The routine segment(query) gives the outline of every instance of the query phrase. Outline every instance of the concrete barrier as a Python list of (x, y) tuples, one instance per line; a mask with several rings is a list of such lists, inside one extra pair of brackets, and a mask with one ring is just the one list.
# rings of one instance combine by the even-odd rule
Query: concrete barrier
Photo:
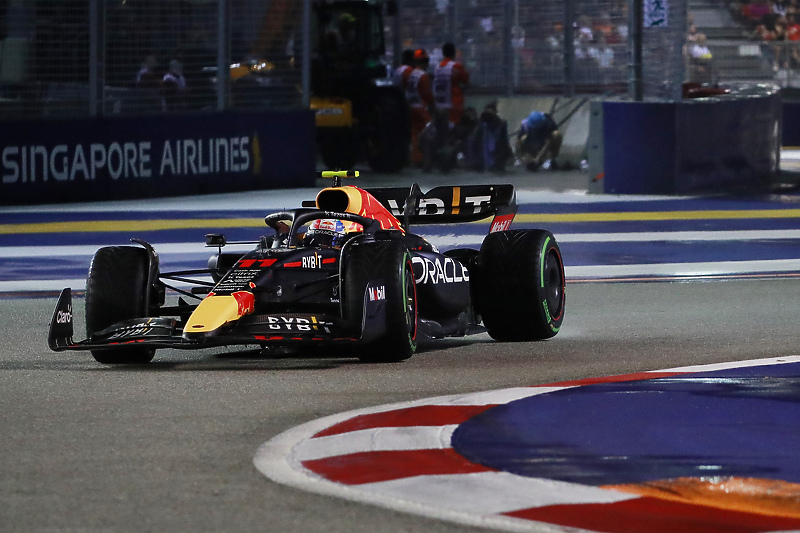
[[(705, 192), (767, 191), (778, 182), (782, 115), (780, 96), (775, 89), (764, 88), (753, 91), (735, 91), (730, 95), (673, 102), (643, 102), (609, 101), (593, 106), (592, 121), (599, 120), (603, 127), (592, 127), (589, 141), (590, 161), (590, 176), (602, 184), (602, 192), (618, 194), (681, 194)], [(601, 167), (590, 157), (602, 149)], [(597, 192), (597, 186), (590, 186), (590, 191)]]

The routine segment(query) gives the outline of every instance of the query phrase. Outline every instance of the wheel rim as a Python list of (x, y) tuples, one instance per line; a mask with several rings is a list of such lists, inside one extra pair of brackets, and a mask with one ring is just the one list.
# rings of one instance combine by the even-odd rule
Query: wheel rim
[(551, 314), (556, 318), (560, 315), (561, 311), (563, 296), (564, 282), (563, 271), (560, 259), (557, 253), (551, 249), (546, 256), (544, 270), (544, 288), (546, 301)]

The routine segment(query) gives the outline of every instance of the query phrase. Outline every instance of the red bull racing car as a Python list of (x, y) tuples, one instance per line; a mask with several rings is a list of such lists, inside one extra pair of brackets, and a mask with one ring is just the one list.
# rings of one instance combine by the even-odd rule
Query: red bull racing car
[[(226, 345), (351, 345), (361, 360), (371, 362), (398, 362), (413, 355), (421, 338), (439, 338), (485, 332), (499, 341), (529, 341), (550, 338), (558, 333), (565, 311), (564, 268), (558, 244), (550, 231), (535, 229), (509, 230), (517, 208), (513, 185), (481, 185), (437, 187), (424, 194), (416, 184), (408, 188), (360, 188), (340, 183), (346, 173), (326, 172), (336, 181), (300, 208), (269, 214), (264, 220), (274, 234), (262, 237), (246, 252), (222, 251), (228, 243), (223, 235), (206, 235), (206, 246), (217, 248), (204, 269), (161, 273), (158, 254), (148, 242), (132, 238), (133, 245), (102, 247), (93, 256), (87, 279), (85, 303), (86, 340), (73, 341), (72, 291), (63, 289), (51, 321), (48, 346), (54, 350), (90, 350), (97, 362), (108, 364), (141, 364), (151, 361), (157, 348), (197, 349)], [(410, 230), (414, 225), (480, 221), (493, 217), (480, 249), (457, 248), (443, 252)], [(167, 289), (178, 294), (176, 305), (165, 305)]]

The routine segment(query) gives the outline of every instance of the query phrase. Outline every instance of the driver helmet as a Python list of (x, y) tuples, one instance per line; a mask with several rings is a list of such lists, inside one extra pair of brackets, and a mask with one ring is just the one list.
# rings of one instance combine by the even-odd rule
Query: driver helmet
[(302, 243), (307, 246), (317, 246), (337, 248), (341, 246), (351, 233), (363, 231), (363, 227), (358, 223), (334, 219), (315, 219), (306, 232)]

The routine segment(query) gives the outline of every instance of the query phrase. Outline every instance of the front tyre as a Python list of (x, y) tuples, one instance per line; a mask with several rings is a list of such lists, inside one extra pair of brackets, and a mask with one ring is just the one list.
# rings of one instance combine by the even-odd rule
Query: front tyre
[[(86, 288), (86, 324), (88, 337), (120, 321), (147, 316), (146, 301), (149, 266), (148, 251), (142, 248), (130, 246), (113, 246), (101, 248), (95, 253), (90, 266)], [(92, 350), (91, 353), (97, 361), (104, 364), (142, 364), (150, 362), (155, 354), (155, 349), (142, 346)]]
[(360, 322), (363, 316), (365, 290), (369, 281), (378, 281), (385, 286), (385, 331), (380, 337), (366, 344), (357, 346), (356, 352), (361, 361), (373, 363), (398, 362), (409, 358), (415, 353), (417, 346), (417, 297), (411, 255), (404, 245), (396, 240), (386, 242), (360, 243), (348, 249), (344, 277), (344, 310), (345, 318), (354, 323)]
[(478, 277), (476, 285), (476, 297), (478, 309), (490, 336), (499, 341), (526, 341), (547, 339), (557, 334), (563, 321), (565, 306), (565, 280), (563, 263), (559, 247), (554, 236), (548, 231), (538, 230), (515, 230), (491, 233), (484, 240), (478, 256)]

